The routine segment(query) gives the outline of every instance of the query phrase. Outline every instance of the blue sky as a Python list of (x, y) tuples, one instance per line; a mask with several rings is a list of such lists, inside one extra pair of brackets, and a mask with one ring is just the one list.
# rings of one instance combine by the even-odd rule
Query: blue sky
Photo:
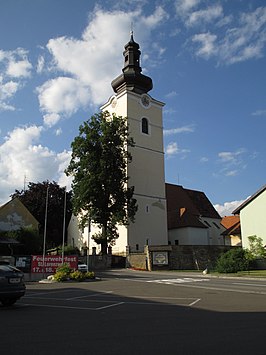
[(228, 214), (244, 200), (265, 184), (266, 162), (265, 158), (266, 144), (266, 7), (265, 0), (184, 0), (136, 1), (36, 0), (0, 0), (0, 204), (5, 203), (16, 189), (23, 189), (25, 181), (55, 180), (63, 186), (71, 186), (63, 172), (71, 156), (70, 145), (77, 133), (79, 125), (90, 117), (113, 94), (110, 82), (122, 72), (124, 45), (128, 42), (130, 29), (133, 22), (134, 37), (141, 47), (141, 65), (144, 73), (152, 78), (154, 87), (149, 95), (165, 103), (164, 115), (165, 173), (167, 182), (181, 185), (186, 188), (203, 191), (222, 215)]

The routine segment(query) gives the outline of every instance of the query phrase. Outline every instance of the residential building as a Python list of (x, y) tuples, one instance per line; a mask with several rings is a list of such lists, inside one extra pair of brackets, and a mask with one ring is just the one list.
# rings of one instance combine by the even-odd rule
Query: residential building
[(225, 245), (234, 246), (241, 246), (242, 244), (241, 236), (240, 217), (237, 215), (233, 216), (224, 216), (221, 221), (221, 225), (226, 229), (222, 234), (224, 238), (224, 243)]
[(39, 222), (36, 219), (25, 206), (18, 198), (14, 198), (9, 201), (5, 204), (0, 207), (0, 231), (7, 231), (18, 230), (21, 228), (30, 228), (38, 230), (39, 226)]
[(226, 229), (220, 224), (221, 220), (221, 217), (203, 192), (183, 188), (181, 185), (166, 184), (167, 211), (168, 225), (168, 238), (169, 244), (182, 245), (224, 245), (224, 239), (220, 234)]
[(256, 236), (262, 238), (263, 242), (263, 245), (266, 245), (266, 184), (256, 192), (232, 212), (235, 215), (240, 215), (241, 233), (242, 241), (242, 245), (245, 249), (249, 247), (249, 243), (248, 236)]

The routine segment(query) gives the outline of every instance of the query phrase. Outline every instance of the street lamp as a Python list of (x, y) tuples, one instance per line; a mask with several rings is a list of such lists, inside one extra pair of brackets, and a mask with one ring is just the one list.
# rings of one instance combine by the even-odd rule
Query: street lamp
[(63, 225), (63, 229), (62, 246), (62, 266), (64, 262), (64, 255), (65, 239), (65, 228), (66, 212), (66, 188), (65, 186), (64, 201), (64, 208)]

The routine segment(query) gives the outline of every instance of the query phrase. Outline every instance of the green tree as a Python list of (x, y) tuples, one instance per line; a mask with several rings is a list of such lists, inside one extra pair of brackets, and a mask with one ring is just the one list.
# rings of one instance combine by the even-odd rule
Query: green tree
[(73, 190), (73, 209), (75, 214), (79, 214), (81, 219), (81, 225), (85, 226), (90, 220), (101, 228), (101, 232), (94, 236), (94, 240), (101, 245), (101, 253), (106, 254), (108, 244), (113, 244), (118, 235), (117, 228), (117, 224), (126, 225), (130, 222), (134, 222), (134, 217), (137, 210), (136, 200), (133, 197), (134, 187), (128, 187), (127, 165), (132, 159), (130, 154), (126, 148), (135, 146), (133, 140), (129, 135), (126, 119), (120, 116), (106, 112), (102, 112), (92, 116), (89, 120), (84, 122), (79, 128), (79, 134), (72, 143), (72, 157), (65, 174), (73, 176), (72, 188)]
[[(55, 182), (51, 182), (46, 181), (36, 183), (30, 182), (28, 185), (28, 189), (19, 191), (17, 189), (11, 197), (13, 198), (17, 197), (28, 209), (40, 224), (40, 235), (43, 236), (44, 231), (47, 188), (48, 190), (47, 219), (46, 250), (62, 244), (64, 214), (65, 188), (61, 187)], [(71, 217), (72, 211), (72, 206), (71, 199), (72, 193), (67, 191), (66, 196), (66, 221), (65, 226), (67, 226)]]
[(266, 257), (266, 250), (264, 246), (263, 245), (263, 240), (262, 238), (255, 235), (253, 235), (248, 237), (249, 243), (249, 250), (251, 259), (255, 259), (264, 258)]
[(235, 247), (220, 256), (218, 260), (217, 259), (216, 270), (220, 273), (235, 273), (239, 271), (241, 271), (248, 270), (249, 262), (248, 254), (246, 250), (239, 248)]

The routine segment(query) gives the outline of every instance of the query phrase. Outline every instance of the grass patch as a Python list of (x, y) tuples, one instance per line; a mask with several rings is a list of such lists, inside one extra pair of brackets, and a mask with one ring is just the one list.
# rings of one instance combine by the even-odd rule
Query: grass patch
[(266, 270), (252, 270), (248, 271), (240, 271), (236, 273), (226, 273), (210, 272), (210, 275), (217, 276), (221, 276), (238, 277), (252, 277), (257, 278), (262, 277), (266, 278)]
[[(233, 277), (249, 277), (260, 278), (258, 277), (264, 278), (262, 277), (266, 278), (266, 270), (254, 270), (244, 271), (240, 271), (236, 273), (219, 273), (215, 271), (212, 270), (211, 269), (207, 275), (211, 276), (224, 277), (222, 276)], [(196, 275), (202, 275), (202, 270), (169, 270), (169, 271), (177, 273), (190, 273), (191, 275), (195, 274)], [(161, 270), (164, 271), (166, 270)]]

